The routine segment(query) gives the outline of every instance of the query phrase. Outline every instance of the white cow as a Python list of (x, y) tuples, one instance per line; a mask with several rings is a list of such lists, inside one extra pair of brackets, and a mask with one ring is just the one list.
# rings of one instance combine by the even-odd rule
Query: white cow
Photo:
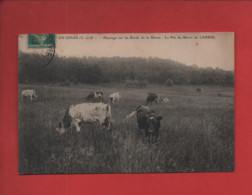
[(169, 99), (165, 97), (160, 97), (160, 102), (165, 102), (163, 103), (169, 102)]
[(111, 128), (111, 109), (110, 105), (103, 103), (83, 103), (81, 104), (73, 105), (68, 108), (63, 119), (63, 123), (60, 122), (58, 127), (56, 129), (60, 134), (64, 133), (67, 128), (68, 130), (71, 126), (75, 126), (77, 132), (80, 132), (80, 125), (82, 122), (85, 123), (93, 123), (98, 122), (103, 126), (109, 129)]
[(26, 102), (26, 98), (30, 98), (31, 101), (37, 100), (37, 96), (38, 97), (35, 92), (35, 90), (31, 90), (27, 89), (25, 91), (24, 89), (21, 93), (21, 101), (25, 100)]
[(112, 93), (109, 97), (109, 101), (112, 103), (116, 102), (114, 101), (119, 101), (120, 97), (120, 93), (116, 92), (117, 93)]

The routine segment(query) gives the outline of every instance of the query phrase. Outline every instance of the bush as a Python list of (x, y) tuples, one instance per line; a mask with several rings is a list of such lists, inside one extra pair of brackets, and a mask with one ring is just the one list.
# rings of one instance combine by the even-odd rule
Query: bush
[(169, 79), (165, 81), (165, 85), (171, 87), (172, 87), (174, 83), (173, 82), (171, 79)]

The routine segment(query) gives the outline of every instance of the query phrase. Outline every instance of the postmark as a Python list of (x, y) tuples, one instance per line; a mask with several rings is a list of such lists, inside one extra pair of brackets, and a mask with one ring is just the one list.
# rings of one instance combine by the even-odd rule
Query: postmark
[(39, 50), (39, 55), (38, 59), (39, 63), (41, 66), (43, 68), (49, 65), (52, 61), (54, 57), (55, 53), (55, 46), (56, 48), (55, 39), (55, 34), (28, 34), (28, 48), (31, 49)]

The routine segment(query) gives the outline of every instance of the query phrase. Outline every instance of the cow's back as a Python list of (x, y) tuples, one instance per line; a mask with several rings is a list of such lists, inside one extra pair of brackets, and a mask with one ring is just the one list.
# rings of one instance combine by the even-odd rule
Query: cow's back
[(150, 108), (146, 106), (140, 106), (138, 107), (137, 108), (137, 120), (139, 120), (143, 118), (145, 118), (143, 117), (147, 115), (145, 114), (150, 114), (151, 112)]
[(109, 95), (110, 98), (114, 98), (115, 97), (115, 93), (113, 93)]
[(156, 93), (148, 93), (148, 96), (155, 99), (155, 98), (159, 98), (158, 97)]
[(23, 90), (21, 94), (25, 96), (30, 95), (35, 95), (35, 90)]
[(79, 118), (85, 121), (92, 121), (96, 119), (100, 121), (104, 120), (106, 118), (108, 111), (108, 105), (103, 103), (82, 103), (84, 104), (79, 104), (71, 106), (69, 109), (69, 113), (71, 117), (75, 118)]

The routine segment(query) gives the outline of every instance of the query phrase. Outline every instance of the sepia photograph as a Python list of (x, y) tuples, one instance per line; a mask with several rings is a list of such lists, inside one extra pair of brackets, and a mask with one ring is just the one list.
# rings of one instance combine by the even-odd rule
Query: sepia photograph
[(234, 32), (199, 32), (197, 33), (177, 33), (87, 34), (20, 34), (18, 38), (18, 109), (19, 155), (19, 174), (74, 174), (97, 173), (169, 173), (192, 172), (230, 172), (235, 170), (235, 145), (234, 76), (235, 72), (234, 49)]

